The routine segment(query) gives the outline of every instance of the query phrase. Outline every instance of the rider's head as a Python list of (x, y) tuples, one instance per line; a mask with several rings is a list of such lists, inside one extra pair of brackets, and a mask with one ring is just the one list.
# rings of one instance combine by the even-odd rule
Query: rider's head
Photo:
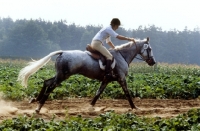
[(111, 21), (110, 25), (112, 26), (113, 30), (119, 29), (118, 28), (121, 24), (120, 20), (117, 18), (113, 18)]

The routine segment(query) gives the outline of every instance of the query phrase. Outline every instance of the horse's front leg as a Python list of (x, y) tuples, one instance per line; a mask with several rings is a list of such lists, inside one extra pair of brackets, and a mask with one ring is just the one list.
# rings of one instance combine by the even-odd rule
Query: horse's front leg
[(134, 104), (129, 93), (129, 92), (127, 88), (127, 83), (125, 77), (123, 80), (119, 79), (118, 81), (122, 88), (127, 98), (132, 109), (134, 109), (132, 108), (138, 109)]
[(97, 100), (100, 96), (103, 91), (108, 84), (110, 82), (106, 81), (102, 81), (100, 88), (97, 90), (96, 94), (91, 103), (92, 106), (94, 106)]

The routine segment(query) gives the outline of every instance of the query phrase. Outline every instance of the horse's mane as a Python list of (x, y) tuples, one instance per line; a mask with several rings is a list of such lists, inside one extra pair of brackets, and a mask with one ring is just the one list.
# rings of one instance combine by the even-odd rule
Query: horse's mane
[[(132, 42), (130, 42), (120, 45), (115, 46), (116, 49), (119, 50), (131, 48), (134, 44), (134, 42), (130, 41)], [(135, 39), (136, 44), (142, 43), (141, 42), (146, 40), (147, 39), (142, 40), (138, 39)]]

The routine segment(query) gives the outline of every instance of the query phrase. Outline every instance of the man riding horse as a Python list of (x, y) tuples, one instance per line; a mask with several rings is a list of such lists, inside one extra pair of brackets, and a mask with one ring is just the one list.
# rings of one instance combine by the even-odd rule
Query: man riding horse
[(135, 44), (135, 42), (134, 38), (131, 38), (125, 37), (121, 35), (120, 35), (115, 32), (121, 24), (120, 20), (117, 18), (113, 18), (111, 21), (110, 25), (101, 29), (94, 37), (92, 40), (91, 47), (95, 50), (99, 52), (104, 56), (106, 57), (106, 63), (105, 74), (106, 72), (105, 78), (109, 78), (111, 75), (111, 66), (113, 58), (112, 54), (109, 52), (103, 44), (104, 41), (106, 41), (106, 43), (114, 49), (115, 47), (113, 43), (111, 41), (110, 36), (117, 38), (120, 40), (124, 40), (133, 41)]

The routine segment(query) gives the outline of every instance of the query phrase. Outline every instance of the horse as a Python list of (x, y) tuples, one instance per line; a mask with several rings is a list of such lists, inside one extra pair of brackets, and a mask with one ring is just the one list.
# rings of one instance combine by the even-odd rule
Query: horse
[(91, 55), (89, 55), (88, 51), (74, 50), (67, 50), (63, 51), (61, 50), (53, 52), (39, 60), (30, 62), (27, 66), (21, 69), (18, 75), (18, 80), (22, 86), (27, 87), (28, 78), (36, 72), (42, 67), (49, 62), (52, 56), (58, 55), (55, 61), (55, 66), (56, 72), (55, 76), (47, 80), (44, 80), (42, 89), (37, 97), (30, 100), (29, 103), (38, 102), (37, 108), (35, 110), (36, 113), (39, 113), (46, 100), (47, 100), (49, 95), (55, 88), (61, 84), (61, 82), (67, 79), (71, 76), (75, 74), (79, 74), (89, 78), (99, 80), (101, 84), (90, 104), (94, 106), (101, 94), (108, 84), (113, 81), (117, 81), (121, 86), (130, 105), (131, 109), (138, 109), (133, 102), (131, 97), (127, 88), (126, 75), (127, 77), (129, 65), (137, 55), (140, 55), (142, 60), (144, 60), (149, 66), (153, 66), (156, 62), (153, 53), (152, 49), (149, 42), (150, 40), (148, 36), (146, 39), (141, 40), (139, 39), (134, 42), (129, 42), (115, 47), (115, 49), (108, 49), (113, 56), (116, 62), (116, 64), (112, 71), (114, 75), (109, 78), (105, 79), (105, 71), (102, 70), (99, 63), (99, 60), (94, 59)]

